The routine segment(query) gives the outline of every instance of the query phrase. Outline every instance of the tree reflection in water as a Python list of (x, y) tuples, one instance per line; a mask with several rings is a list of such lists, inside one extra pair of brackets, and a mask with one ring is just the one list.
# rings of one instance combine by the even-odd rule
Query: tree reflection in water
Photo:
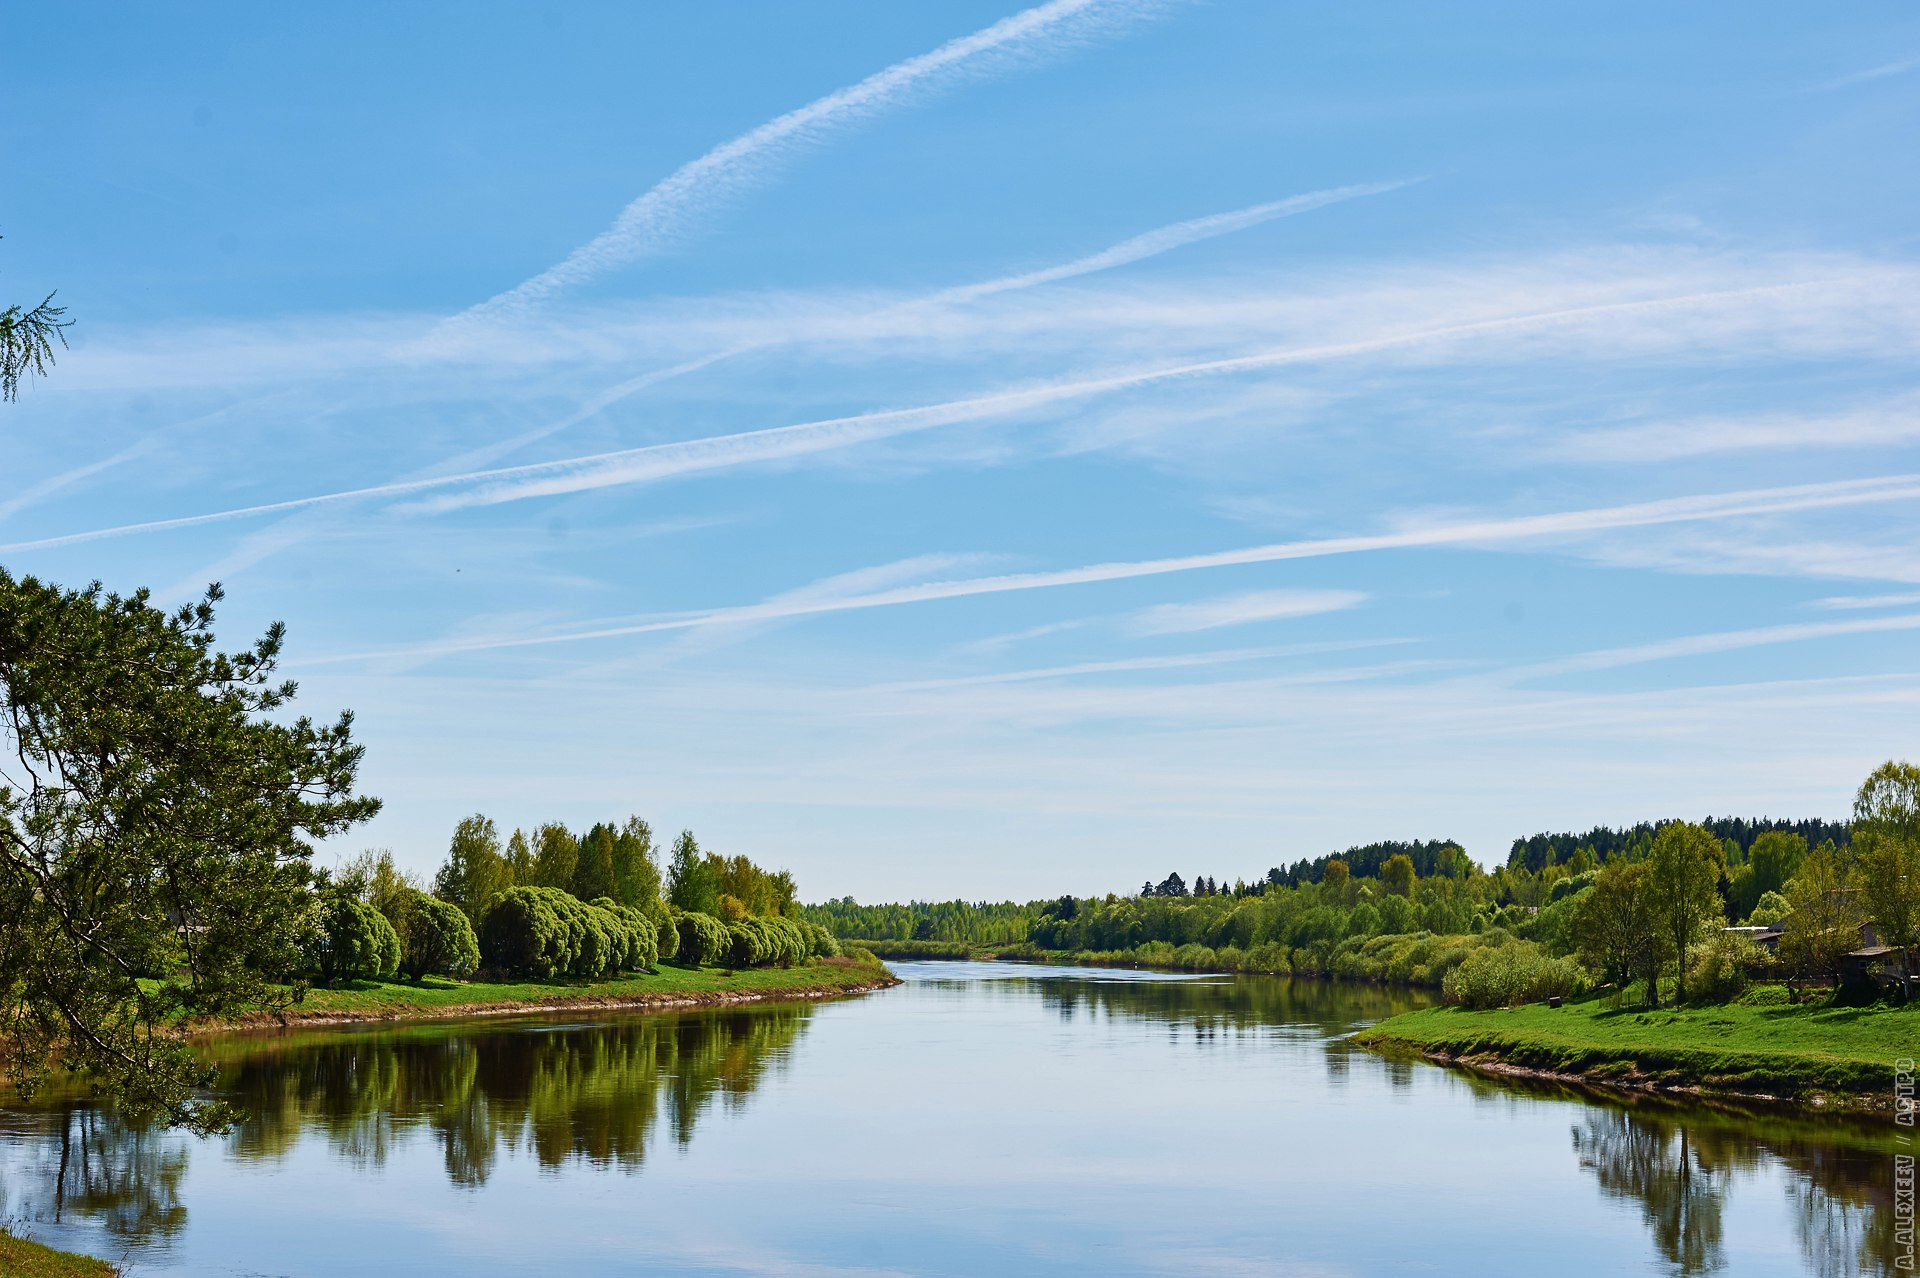
[(1709, 1274), (1726, 1266), (1722, 1209), (1734, 1180), (1777, 1166), (1787, 1173), (1785, 1190), (1807, 1273), (1824, 1278), (1910, 1273), (1896, 1262), (1909, 1254), (1895, 1237), (1891, 1155), (1883, 1134), (1844, 1126), (1820, 1126), (1780, 1114), (1679, 1108), (1659, 1101), (1591, 1107), (1572, 1136), (1582, 1168), (1593, 1173), (1605, 1195), (1638, 1204), (1660, 1255), (1677, 1275)]
[[(787, 1058), (815, 1010), (802, 1004), (585, 1024), (532, 1021), (227, 1038), (210, 1045), (231, 1095), (251, 1116), (226, 1142), (233, 1159), (272, 1164), (313, 1139), (356, 1166), (378, 1167), (404, 1149), (434, 1141), (452, 1184), (481, 1187), (505, 1160), (530, 1158), (548, 1170), (572, 1163), (637, 1172), (660, 1141), (688, 1145), (703, 1114), (740, 1108)], [(1630, 1101), (1554, 1084), (1454, 1075), (1452, 1081), (1489, 1106), (1563, 1105), (1573, 1118), (1572, 1154), (1606, 1198), (1636, 1207), (1657, 1254), (1673, 1274), (1703, 1275), (1726, 1270), (1743, 1240), (1728, 1236), (1727, 1198), (1735, 1184), (1779, 1177), (1806, 1273), (1828, 1277), (1909, 1273), (1893, 1207), (1891, 1124), (1854, 1124), (1645, 1098)], [(1032, 1000), (1068, 1024), (1130, 1023), (1200, 1053), (1294, 1040), (1323, 1052), (1330, 1082), (1358, 1089), (1372, 1079), (1404, 1093), (1442, 1076), (1350, 1047), (1346, 1031), (1428, 999), (1399, 991), (1267, 978), (1185, 980), (1037, 972), (1029, 977), (965, 983), (969, 998)], [(130, 1129), (110, 1114), (69, 1100), (0, 1117), (0, 1217), (26, 1224), (87, 1222), (134, 1248), (163, 1244), (186, 1226), (182, 1186), (193, 1142), (175, 1133)]]
[[(549, 1170), (575, 1160), (637, 1173), (658, 1133), (683, 1146), (692, 1140), (697, 1121), (716, 1105), (737, 1112), (771, 1071), (784, 1063), (814, 1009), (800, 1005), (672, 1016), (648, 1016), (592, 1025), (430, 1026), (387, 1032), (298, 1033), (225, 1039), (214, 1045), (226, 1091), (250, 1114), (228, 1139), (233, 1155), (243, 1161), (276, 1162), (313, 1134), (357, 1166), (377, 1166), (424, 1133), (439, 1143), (450, 1180), (468, 1186), (484, 1185), (503, 1152), (525, 1152)], [(7, 1165), (0, 1210), (16, 1223), (95, 1221), (117, 1240), (143, 1247), (178, 1233), (187, 1219), (179, 1193), (191, 1143), (175, 1132), (130, 1128), (105, 1111), (69, 1102), (59, 1107), (7, 1115), (28, 1156)]]
[(9, 1224), (36, 1225), (95, 1219), (120, 1240), (143, 1247), (178, 1234), (187, 1217), (178, 1191), (188, 1163), (187, 1139), (174, 1132), (130, 1128), (111, 1114), (66, 1100), (40, 1112), (13, 1115), (11, 1135), (23, 1136), (24, 1158), (8, 1167), (9, 1175), (0, 1188), (0, 1205)]
[(360, 1164), (379, 1165), (416, 1130), (429, 1130), (442, 1148), (448, 1174), (457, 1184), (484, 1185), (502, 1150), (528, 1152), (546, 1169), (574, 1160), (638, 1171), (661, 1123), (674, 1142), (690, 1143), (698, 1118), (716, 1103), (737, 1110), (773, 1067), (783, 1062), (813, 1010), (806, 1006), (779, 1006), (710, 1014), (642, 1018), (585, 1026), (342, 1035), (318, 1041), (293, 1037), (231, 1060), (226, 1076), (234, 1099), (251, 1114), (233, 1136), (233, 1151), (243, 1159), (277, 1159), (309, 1131), (322, 1134), (334, 1150)]

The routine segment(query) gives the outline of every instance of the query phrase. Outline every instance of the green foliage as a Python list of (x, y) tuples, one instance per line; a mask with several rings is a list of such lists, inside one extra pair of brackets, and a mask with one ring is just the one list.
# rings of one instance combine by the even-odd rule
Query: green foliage
[(416, 982), (427, 975), (464, 976), (477, 969), (480, 959), (477, 937), (471, 924), (460, 907), (410, 888), (398, 905), (394, 921), (399, 940), (399, 970)]
[[(1648, 857), (1649, 875), (1644, 888), (1650, 895), (1650, 906), (1672, 955), (1685, 956), (1693, 942), (1710, 923), (1717, 924), (1724, 917), (1717, 886), (1725, 870), (1725, 851), (1719, 839), (1701, 826), (1677, 821), (1660, 829)], [(1687, 996), (1685, 963), (1680, 964), (1677, 997), (1683, 1001)]]
[(249, 650), (223, 655), (212, 646), (218, 589), (171, 614), (152, 607), (145, 591), (122, 597), (94, 585), (76, 592), (0, 571), (0, 710), (10, 729), (0, 740), (0, 985), (9, 995), (0, 1041), (0, 1073), (29, 1092), (55, 1067), (77, 1071), (129, 1113), (209, 1129), (225, 1122), (224, 1109), (195, 1099), (209, 1074), (182, 1043), (156, 1031), (183, 1015), (219, 1015), (270, 1002), (271, 984), (297, 971), (312, 918), (308, 840), (334, 834), (375, 813), (378, 802), (352, 794), (362, 750), (350, 740), (350, 715), (327, 727), (283, 713), (295, 686), (272, 682), (285, 631), (277, 623)]
[(1778, 926), (1791, 911), (1791, 905), (1787, 897), (1776, 891), (1769, 891), (1762, 895), (1746, 921), (1751, 925), (1769, 927)]
[(74, 321), (64, 319), (65, 308), (53, 305), (54, 293), (29, 310), (15, 303), (0, 311), (0, 400), (16, 400), (21, 379), (44, 375), (54, 361), (53, 344), (57, 340), (63, 348), (67, 345), (65, 331)]
[(721, 888), (717, 872), (701, 851), (691, 831), (683, 830), (673, 845), (668, 873), (668, 898), (675, 907), (690, 914), (716, 915), (718, 911)]
[(1768, 831), (1756, 839), (1747, 855), (1746, 863), (1733, 871), (1730, 880), (1728, 915), (1736, 919), (1749, 919), (1763, 897), (1780, 891), (1798, 870), (1808, 850), (1807, 839), (1800, 834), (1781, 831)]
[[(1644, 822), (1625, 828), (1598, 827), (1581, 834), (1541, 834), (1515, 840), (1510, 851), (1507, 866), (1536, 873), (1553, 864), (1568, 865), (1580, 850), (1586, 850), (1596, 863), (1619, 858), (1632, 862), (1646, 859), (1660, 830), (1670, 822)], [(1699, 824), (1717, 841), (1730, 841), (1745, 854), (1767, 833), (1782, 832), (1798, 835), (1808, 845), (1829, 839), (1844, 847), (1850, 835), (1846, 824), (1819, 819), (1789, 820), (1705, 817)]]
[[(662, 884), (659, 866), (655, 860), (651, 828), (647, 822), (636, 816), (631, 816), (623, 824), (613, 841), (611, 860), (614, 898), (625, 904), (637, 908), (650, 910), (662, 897)], [(663, 946), (662, 957), (670, 956), (671, 949)]]
[(680, 929), (671, 913), (656, 900), (650, 903), (652, 921), (655, 929), (656, 943), (656, 961), (667, 961), (680, 956), (682, 945)]
[(322, 981), (328, 983), (343, 979), (372, 978), (393, 974), (399, 964), (400, 946), (397, 934), (384, 915), (348, 891), (333, 888), (321, 896), (315, 930), (309, 942), (310, 961)]
[(456, 905), (476, 928), (500, 893), (515, 884), (513, 869), (502, 848), (498, 832), (492, 820), (479, 813), (459, 821), (450, 842), (448, 856), (435, 876), (433, 894)]
[(1856, 796), (1852, 841), (1857, 853), (1855, 877), (1865, 910), (1875, 923), (1881, 942), (1909, 952), (1920, 945), (1920, 768), (1908, 763), (1888, 761), (1868, 776)]
[(710, 966), (723, 962), (727, 957), (733, 943), (727, 926), (714, 916), (697, 912), (688, 912), (678, 917), (677, 921), (680, 938), (679, 957), (682, 962), (692, 966)]
[(575, 869), (572, 881), (566, 885), (574, 896), (584, 901), (591, 901), (603, 898), (611, 899), (615, 884), (614, 871), (615, 831), (610, 825), (599, 823), (590, 828), (578, 843)]
[(1525, 936), (1539, 944), (1550, 953), (1557, 956), (1570, 954), (1578, 947), (1573, 925), (1586, 891), (1552, 899), (1550, 904), (1543, 906), (1525, 930)]
[(1068, 903), (1067, 908), (1077, 908), (1078, 903), (1070, 896), (1044, 907), (1032, 903), (947, 901), (898, 904), (859, 905), (850, 897), (800, 907), (800, 917), (821, 925), (840, 938), (879, 941), (924, 940), (992, 945), (1026, 940), (1040, 909)]
[(1442, 989), (1447, 1001), (1469, 1008), (1505, 1007), (1581, 992), (1587, 983), (1584, 971), (1571, 959), (1555, 958), (1530, 942), (1516, 940), (1503, 945), (1479, 949), (1446, 975)]
[(1568, 935), (1587, 966), (1621, 989), (1638, 976), (1648, 978), (1650, 997), (1657, 997), (1657, 982), (1667, 951), (1666, 933), (1655, 914), (1649, 880), (1652, 872), (1648, 864), (1614, 861), (1597, 873), (1591, 889), (1578, 898)]
[(1769, 958), (1759, 947), (1742, 937), (1717, 933), (1693, 947), (1688, 956), (1686, 986), (1695, 1001), (1707, 1003), (1726, 1003), (1738, 998), (1747, 989), (1753, 973), (1768, 966)]
[(562, 823), (546, 823), (536, 829), (532, 842), (533, 858), (530, 878), (518, 880), (532, 885), (569, 890), (574, 886), (580, 852), (578, 840)]
[(1788, 969), (1838, 980), (1841, 957), (1860, 945), (1860, 924), (1866, 919), (1857, 893), (1848, 889), (1846, 870), (1838, 850), (1830, 843), (1824, 843), (1809, 854), (1785, 892), (1789, 907), (1776, 953)]
[(655, 960), (657, 931), (644, 913), (605, 898), (601, 904), (585, 904), (567, 892), (552, 887), (517, 887), (504, 892), (484, 922), (480, 937), (483, 959), (490, 969), (535, 980), (604, 978), (620, 971), (647, 967)]

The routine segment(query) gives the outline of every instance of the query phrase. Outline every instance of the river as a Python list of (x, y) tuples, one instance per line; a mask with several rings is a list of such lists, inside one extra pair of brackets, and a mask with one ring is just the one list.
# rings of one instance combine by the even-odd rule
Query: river
[(1348, 1047), (1347, 1032), (1428, 999), (1417, 993), (1266, 978), (1222, 978), (976, 963), (894, 963), (904, 986), (847, 1001), (670, 1015), (477, 1021), (230, 1037), (210, 1047), (250, 1120), (224, 1138), (138, 1131), (73, 1100), (0, 1110), (0, 1217), (39, 1241), (128, 1261), (135, 1275), (632, 1274), (979, 1274), (1362, 1275), (1893, 1274), (1908, 1249), (1893, 1203), (1895, 1137), (1890, 1123), (1822, 1121), (1500, 1084)]

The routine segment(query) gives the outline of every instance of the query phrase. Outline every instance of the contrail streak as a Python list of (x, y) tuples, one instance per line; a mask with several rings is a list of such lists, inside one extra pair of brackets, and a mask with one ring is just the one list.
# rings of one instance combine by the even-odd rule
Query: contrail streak
[(172, 530), (371, 497), (402, 496), (444, 488), (486, 485), (473, 492), (417, 506), (431, 512), (595, 489), (820, 452), (1110, 392), (1189, 378), (1259, 370), (1417, 347), (1430, 343), (1567, 324), (1604, 317), (1675, 309), (1742, 297), (1792, 293), (1818, 284), (1763, 286), (1527, 313), (1321, 346), (1281, 348), (1266, 352), (1021, 389), (966, 399), (558, 460), (420, 478), (209, 513), (109, 527), (0, 546), (0, 554), (50, 548), (139, 533)]
[(1114, 0), (1050, 0), (902, 62), (775, 118), (687, 163), (628, 205), (607, 230), (576, 249), (558, 264), (456, 317), (456, 322), (516, 310), (648, 254), (674, 239), (693, 215), (740, 192), (789, 151), (819, 138), (832, 127), (875, 114), (917, 90), (924, 90), (961, 72), (988, 55), (1028, 52), (1079, 34), (1093, 21), (1119, 19), (1143, 11), (1142, 5)]
[(925, 583), (829, 599), (793, 598), (658, 619), (639, 623), (532, 636), (471, 640), (315, 659), (307, 665), (376, 658), (446, 655), (694, 629), (714, 625), (792, 618), (975, 596), (1152, 577), (1198, 570), (1379, 551), (1512, 542), (1631, 528), (1920, 499), (1920, 473), (1693, 496), (1540, 515), (1478, 520), (1370, 535), (1285, 542), (1206, 554), (1090, 565), (1076, 568)]
[[(1049, 267), (948, 288), (880, 308), (868, 318), (878, 320), (1040, 286), (1132, 264), (1195, 243), (1345, 201), (1389, 192), (1427, 180), (1414, 178), (1326, 189), (1156, 228), (1089, 255)], [(563, 418), (466, 455), (475, 461), (492, 461), (586, 421), (638, 392), (738, 357), (786, 345), (792, 338), (778, 337), (742, 343), (623, 380), (599, 392)]]

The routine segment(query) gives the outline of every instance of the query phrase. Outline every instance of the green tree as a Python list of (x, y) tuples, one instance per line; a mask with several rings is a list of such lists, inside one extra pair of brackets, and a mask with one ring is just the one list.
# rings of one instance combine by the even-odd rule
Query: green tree
[(350, 891), (333, 888), (321, 894), (316, 928), (311, 940), (311, 961), (323, 984), (343, 979), (382, 977), (393, 973), (398, 967), (401, 947), (395, 928), (384, 915)]
[(1381, 883), (1387, 893), (1405, 898), (1411, 895), (1416, 877), (1412, 858), (1402, 853), (1391, 856), (1381, 869)]
[(534, 856), (531, 881), (534, 885), (571, 890), (579, 859), (579, 843), (563, 824), (550, 823), (539, 826), (534, 835)]
[(511, 880), (515, 886), (536, 886), (535, 859), (525, 832), (516, 829), (508, 840), (506, 855)]
[(636, 908), (649, 909), (659, 902), (662, 894), (660, 870), (654, 856), (652, 834), (648, 823), (636, 816), (628, 818), (614, 839), (612, 861), (614, 898), (622, 903)]
[(436, 874), (433, 889), (435, 895), (458, 906), (476, 928), (498, 894), (513, 885), (512, 869), (502, 850), (498, 832), (492, 820), (479, 813), (459, 821), (450, 842), (448, 856)]
[(575, 896), (584, 901), (591, 901), (604, 897), (611, 898), (615, 888), (614, 864), (615, 848), (615, 833), (611, 825), (596, 822), (579, 841), (576, 867), (570, 889)]
[(1797, 871), (1807, 852), (1807, 842), (1804, 836), (1784, 831), (1770, 831), (1759, 836), (1749, 851), (1747, 862), (1731, 875), (1730, 904), (1733, 916), (1740, 919), (1748, 918), (1763, 896), (1770, 892), (1779, 892)]
[(10, 731), (0, 736), (0, 987), (8, 991), (8, 1013), (0, 1027), (0, 1072), (30, 1091), (53, 1066), (75, 1070), (133, 1114), (210, 1130), (228, 1121), (226, 1109), (195, 1098), (212, 1073), (165, 1030), (182, 1014), (224, 1015), (278, 998), (270, 983), (294, 974), (311, 927), (311, 840), (337, 834), (377, 812), (378, 801), (353, 794), (362, 750), (350, 740), (350, 714), (325, 727), (284, 713), (296, 687), (273, 680), (285, 633), (277, 622), (252, 648), (228, 655), (214, 648), (214, 612), (221, 590), (170, 614), (153, 607), (145, 590), (123, 598), (97, 585), (72, 591), (0, 570), (0, 711)]
[(1350, 867), (1345, 860), (1335, 858), (1326, 863), (1321, 880), (1323, 899), (1339, 908), (1345, 908), (1351, 901), (1351, 884)]
[(1860, 927), (1864, 919), (1859, 893), (1849, 886), (1846, 867), (1832, 841), (1826, 841), (1808, 855), (1785, 892), (1791, 911), (1784, 921), (1778, 947), (1780, 957), (1799, 971), (1819, 972), (1837, 981), (1841, 958), (1860, 944)]
[(1901, 949), (1904, 970), (1911, 972), (1911, 953), (1920, 943), (1920, 768), (1908, 763), (1888, 761), (1868, 776), (1855, 798), (1852, 844), (1856, 854), (1855, 873), (1865, 912), (1875, 925), (1880, 943)]
[(418, 983), (426, 974), (464, 976), (475, 970), (480, 961), (476, 934), (465, 914), (457, 905), (409, 888), (396, 907), (399, 922), (395, 925), (400, 947), (399, 970)]
[(714, 914), (717, 910), (721, 887), (718, 876), (690, 830), (683, 830), (673, 845), (669, 867), (669, 899), (674, 906), (690, 914)]
[(1588, 966), (1622, 989), (1637, 975), (1646, 975), (1649, 1002), (1657, 1006), (1657, 980), (1666, 954), (1665, 932), (1656, 925), (1648, 883), (1650, 868), (1646, 863), (1630, 864), (1617, 860), (1597, 872), (1592, 887), (1578, 898), (1571, 927), (1575, 946)]
[(368, 849), (348, 861), (331, 875), (333, 885), (358, 897), (373, 907), (391, 922), (396, 922), (398, 912), (407, 893), (422, 890), (424, 886), (418, 875), (397, 868), (390, 849)]
[(1687, 822), (1672, 822), (1659, 830), (1648, 858), (1650, 905), (1672, 956), (1677, 960), (1676, 1002), (1686, 999), (1686, 957), (1688, 948), (1706, 926), (1724, 917), (1718, 886), (1725, 869), (1724, 850), (1719, 840), (1701, 826)]

